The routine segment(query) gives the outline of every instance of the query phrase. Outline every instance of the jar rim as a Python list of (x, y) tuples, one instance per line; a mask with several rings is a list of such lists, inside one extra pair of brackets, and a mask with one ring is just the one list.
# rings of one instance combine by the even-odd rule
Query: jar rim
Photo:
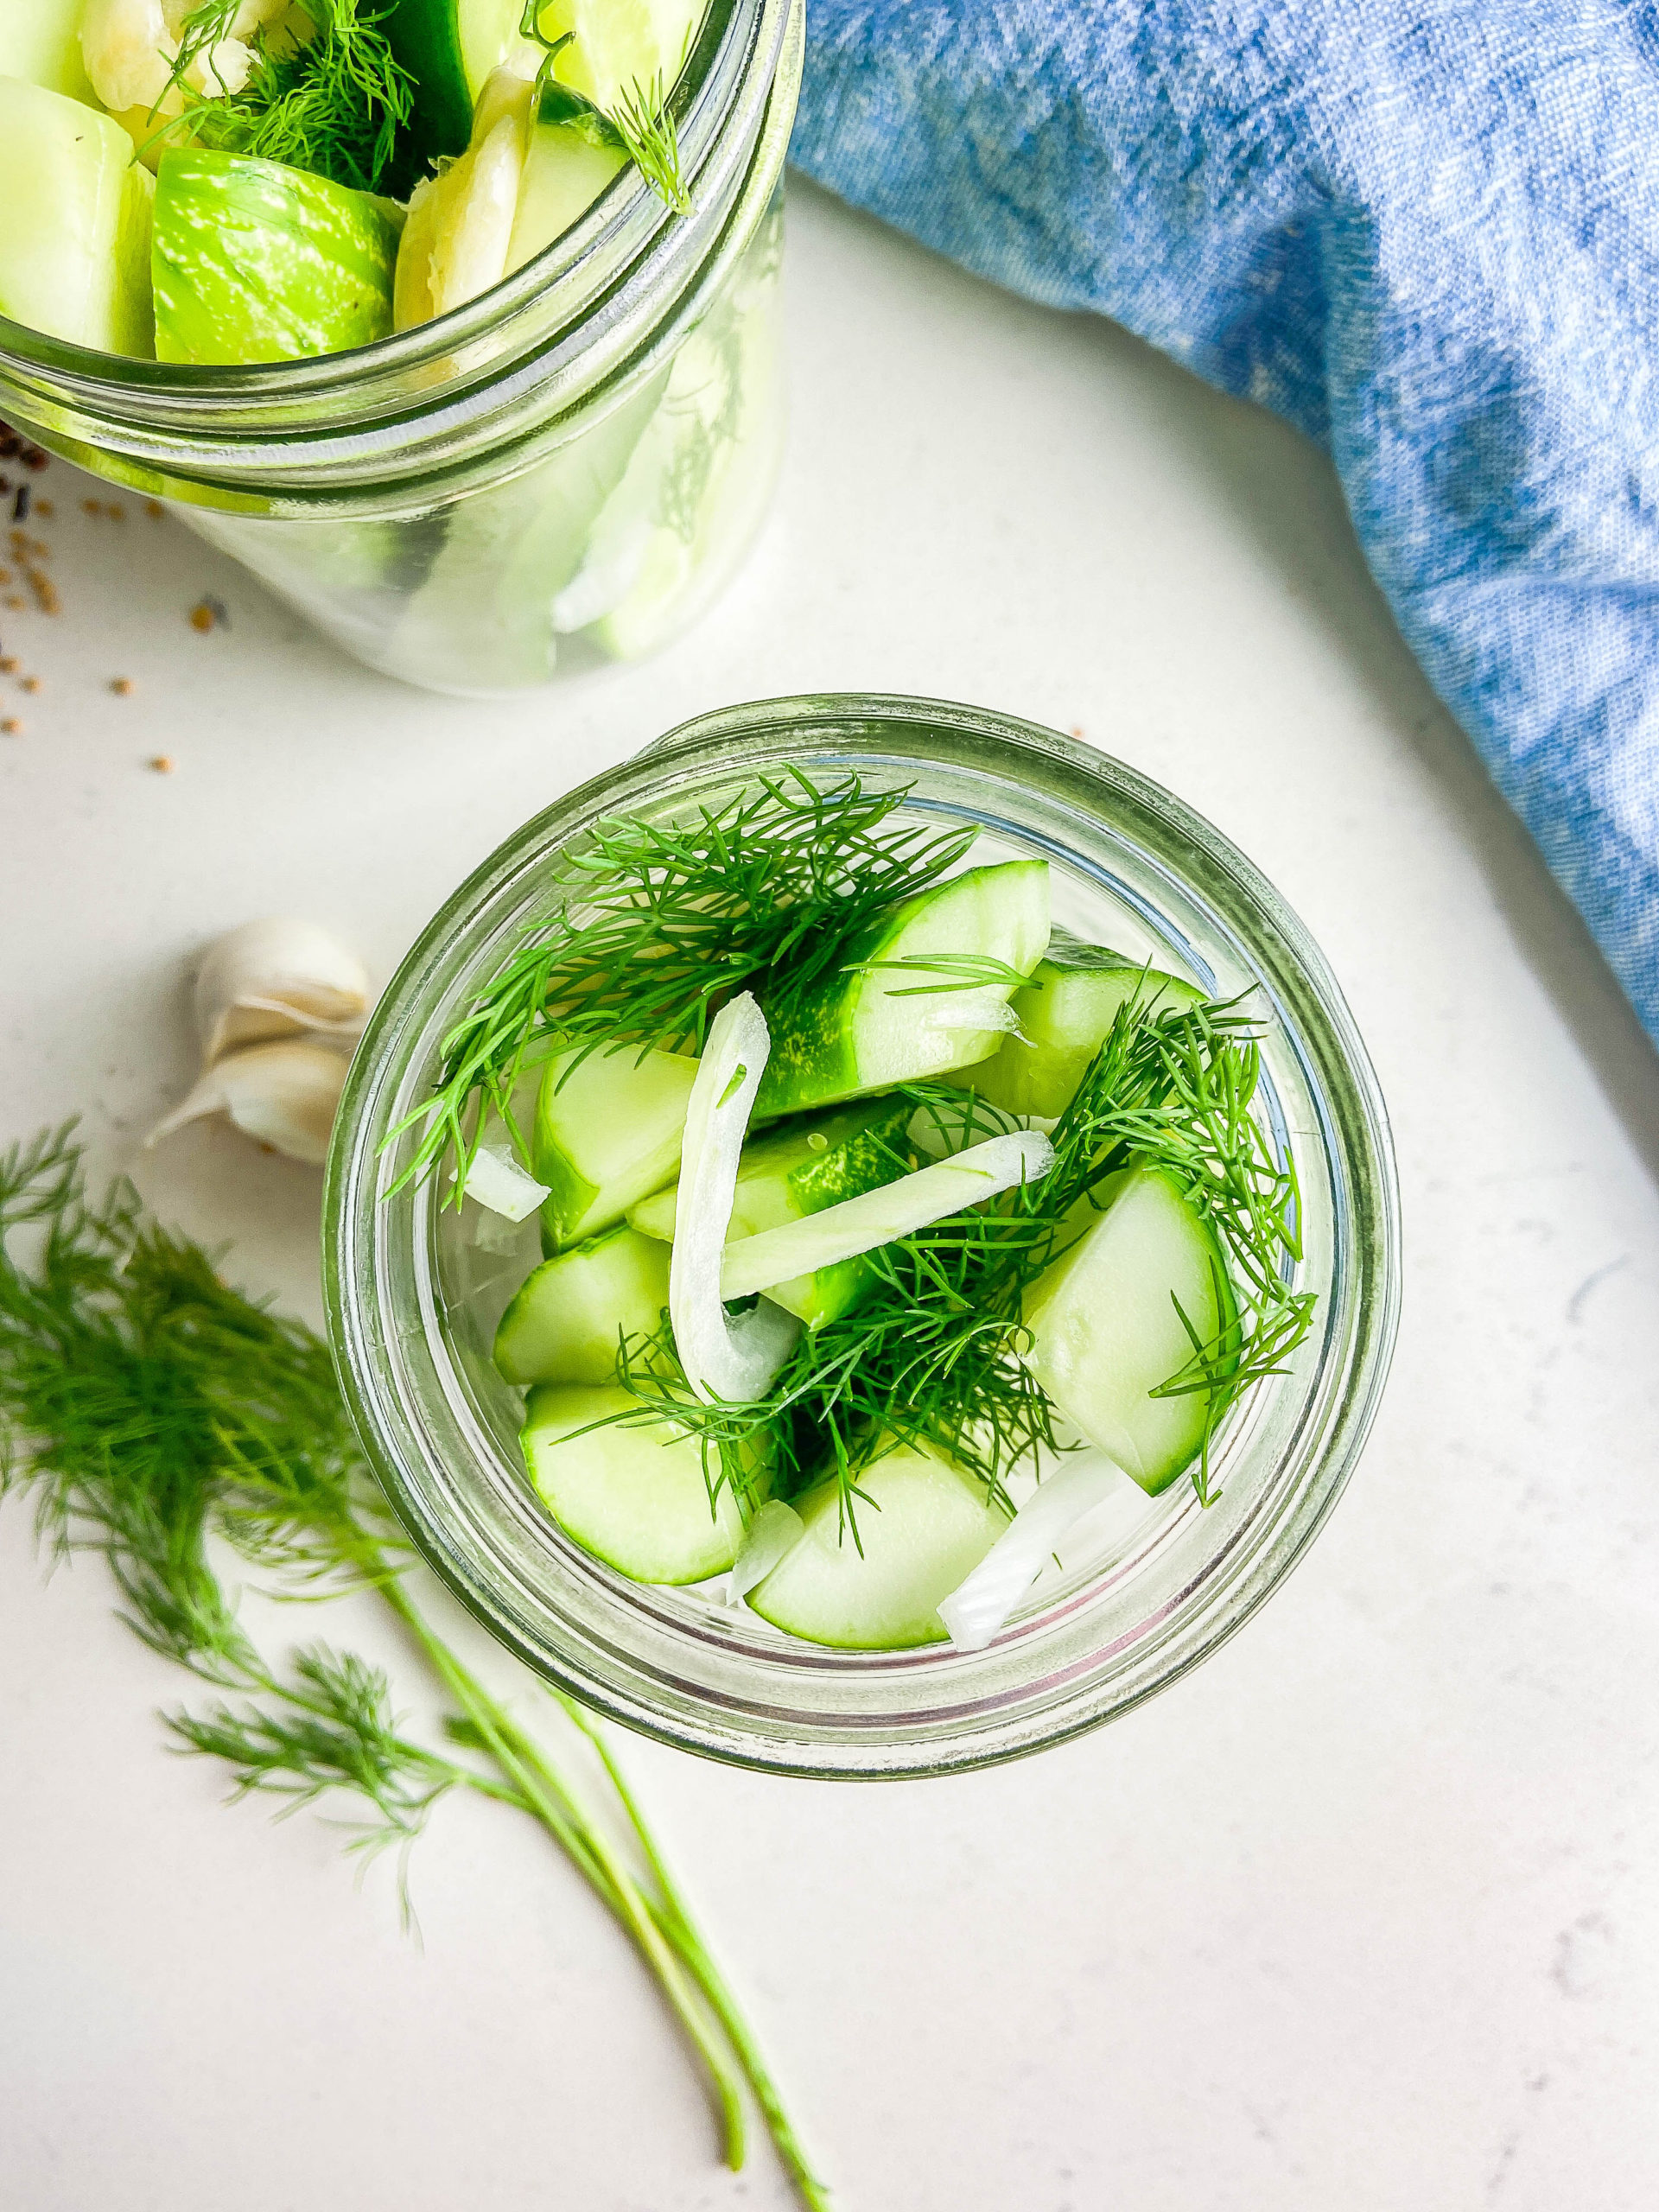
[[(366, 1452), (420, 1550), (469, 1609), (536, 1671), (623, 1723), (696, 1752), (769, 1770), (856, 1779), (950, 1771), (1027, 1754), (1116, 1717), (1186, 1673), (1242, 1625), (1301, 1556), (1344, 1487), (1374, 1416), (1391, 1355), (1400, 1302), (1398, 1192), (1386, 1115), (1371, 1065), (1329, 967), (1301, 923), (1251, 862), (1184, 802), (1116, 760), (1036, 725), (976, 708), (883, 695), (837, 695), (752, 702), (701, 716), (560, 801), (514, 833), (445, 904), (409, 954), (378, 1007), (349, 1075), (327, 1170), (324, 1285), (335, 1361)], [(925, 772), (946, 816), (964, 812), (1074, 863), (1090, 837), (1145, 858), (1141, 889), (1211, 932), (1198, 963), (1225, 958), (1258, 985), (1273, 1013), (1271, 1065), (1295, 1126), (1313, 1232), (1329, 1246), (1323, 1319), (1294, 1382), (1273, 1384), (1260, 1440), (1247, 1435), (1218, 1506), (1177, 1501), (1148, 1542), (1143, 1592), (1087, 1586), (1042, 1618), (1039, 1637), (1010, 1630), (985, 1653), (835, 1654), (801, 1645), (785, 1656), (693, 1632), (672, 1600), (574, 1557), (517, 1471), (518, 1502), (484, 1494), (494, 1475), (466, 1465), (465, 1377), (435, 1357), (431, 1282), (401, 1312), (432, 1217), (408, 1193), (384, 1203), (400, 1160), (381, 1141), (429, 1079), (442, 1036), (530, 906), (553, 855), (596, 819), (649, 803), (669, 810), (774, 766), (832, 758), (885, 773)], [(442, 1447), (421, 1422), (456, 1421)]]
[(573, 404), (611, 372), (633, 337), (691, 284), (714, 250), (748, 181), (780, 74), (788, 92), (791, 31), (799, 44), (801, 0), (715, 0), (675, 99), (691, 213), (675, 214), (630, 163), (573, 227), (499, 284), (446, 315), (365, 346), (289, 361), (234, 365), (172, 364), (98, 352), (0, 318), (0, 400), (29, 433), (60, 444), (82, 416), (126, 456), (143, 461), (194, 446), (212, 479), (258, 480), (275, 456), (302, 446), (319, 466), (342, 454), (406, 449), (412, 422), (448, 416), (459, 425), (499, 412), (501, 389), (527, 368), (546, 383), (556, 361)]

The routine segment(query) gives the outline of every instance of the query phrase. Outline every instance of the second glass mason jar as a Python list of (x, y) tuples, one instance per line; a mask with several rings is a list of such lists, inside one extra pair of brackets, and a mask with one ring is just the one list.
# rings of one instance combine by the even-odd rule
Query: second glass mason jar
[(0, 319), (0, 413), (51, 450), (117, 483), (172, 503), (196, 532), (226, 550), (356, 658), (428, 688), (472, 695), (510, 691), (613, 660), (646, 657), (686, 626), (726, 582), (760, 521), (776, 474), (784, 421), (780, 346), (781, 177), (802, 67), (803, 0), (713, 0), (674, 102), (691, 213), (672, 214), (630, 165), (571, 231), (505, 282), (452, 315), (353, 353), (242, 368), (183, 366), (92, 353)]
[[(1322, 1524), (1357, 1456), (1387, 1374), (1399, 1299), (1397, 1196), (1386, 1117), (1363, 1048), (1328, 967), (1301, 924), (1249, 862), (1191, 808), (1116, 761), (1014, 717), (932, 701), (859, 696), (775, 700), (709, 714), (563, 799), (512, 837), (435, 917), (382, 997), (354, 1060), (334, 1133), (326, 1203), (325, 1268), (330, 1338), (365, 1447), (406, 1524), (435, 1567), (493, 1632), (534, 1668), (613, 1717), (689, 1749), (766, 1769), (860, 1778), (947, 1771), (1031, 1751), (1126, 1711), (1212, 1652), (1275, 1587)], [(1056, 919), (1083, 938), (1188, 976), (1217, 999), (1248, 998), (1260, 1021), (1261, 1084), (1252, 1109), (1273, 1152), (1297, 1163), (1300, 1251), (1290, 1283), (1315, 1297), (1315, 1325), (1275, 1373), (1228, 1415), (1211, 1463), (1217, 1498), (1206, 1509), (1185, 1480), (1148, 1497), (1124, 1477), (1116, 1503), (1096, 1516), (987, 1649), (841, 1650), (791, 1637), (709, 1592), (631, 1582), (569, 1540), (530, 1488), (518, 1443), (524, 1401), (493, 1364), (495, 1321), (541, 1253), (534, 1221), (486, 1241), (445, 1199), (448, 1171), (397, 1189), (449, 1034), (501, 963), (562, 906), (561, 868), (607, 817), (678, 825), (797, 770), (827, 788), (849, 777), (905, 793), (898, 819), (908, 825), (978, 830), (974, 859), (1043, 858), (1049, 865)]]

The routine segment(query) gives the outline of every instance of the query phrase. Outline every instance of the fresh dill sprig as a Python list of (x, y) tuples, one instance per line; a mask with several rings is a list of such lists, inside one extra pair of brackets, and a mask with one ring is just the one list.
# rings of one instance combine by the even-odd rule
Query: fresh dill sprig
[(204, 0), (184, 18), (169, 84), (185, 93), (185, 114), (162, 130), (184, 129), (194, 143), (288, 164), (357, 190), (378, 191), (391, 162), (397, 133), (412, 113), (415, 81), (395, 59), (382, 25), (390, 9), (365, 5), (365, 0), (318, 0), (306, 10), (315, 23), (315, 37), (302, 46), (285, 37), (280, 45), (261, 32), (255, 40), (253, 72), (238, 92), (197, 92), (187, 83), (187, 73), (229, 32), (236, 13), (235, 0)]
[[(877, 1284), (861, 1306), (802, 1337), (765, 1399), (743, 1405), (684, 1402), (676, 1411), (727, 1471), (770, 1434), (784, 1492), (833, 1472), (840, 1484), (842, 1522), (856, 1541), (861, 1476), (895, 1443), (930, 1446), (948, 1453), (1006, 1503), (1007, 1478), (1058, 1445), (1052, 1405), (1026, 1366), (1025, 1294), (1085, 1232), (1102, 1185), (1122, 1170), (1140, 1166), (1166, 1173), (1213, 1230), (1228, 1267), (1238, 1317), (1206, 1340), (1176, 1303), (1192, 1355), (1154, 1395), (1205, 1394), (1205, 1429), (1192, 1479), (1201, 1503), (1212, 1503), (1211, 1445), (1224, 1418), (1255, 1383), (1280, 1370), (1312, 1323), (1314, 1294), (1290, 1288), (1287, 1273), (1300, 1254), (1295, 1166), (1276, 1156), (1250, 1109), (1260, 1081), (1260, 1049), (1253, 1024), (1235, 1006), (1214, 1002), (1169, 1011), (1151, 990), (1128, 1000), (1052, 1135), (1055, 1161), (1046, 1177), (865, 1255)], [(1007, 1118), (969, 1092), (935, 1084), (911, 1086), (931, 1153), (953, 1151), (1007, 1126)], [(667, 1322), (654, 1337), (626, 1344), (618, 1370), (624, 1387), (643, 1403), (679, 1392)]]
[[(322, 1340), (226, 1285), (207, 1252), (147, 1220), (132, 1190), (119, 1185), (99, 1205), (86, 1197), (80, 1149), (68, 1125), (0, 1155), (0, 1495), (32, 1491), (40, 1537), (54, 1552), (100, 1551), (114, 1575), (127, 1622), (148, 1645), (230, 1693), (217, 1707), (167, 1716), (179, 1746), (227, 1764), (236, 1795), (273, 1795), (283, 1809), (353, 1796), (364, 1809), (349, 1848), (369, 1853), (391, 1845), (403, 1858), (445, 1793), (469, 1789), (534, 1819), (563, 1850), (640, 1953), (702, 2067), (721, 2120), (728, 2162), (743, 2162), (742, 2080), (747, 2078), (804, 2206), (828, 2208), (749, 2031), (691, 1917), (607, 1744), (577, 1707), (559, 1697), (586, 1783), (524, 1727), (436, 1633), (410, 1589), (414, 1558), (362, 1459)], [(314, 1644), (277, 1669), (248, 1637), (212, 1566), (215, 1541), (276, 1579), (270, 1595), (308, 1598), (350, 1588), (376, 1592), (412, 1641), (450, 1707), (445, 1733), (470, 1759), (451, 1758), (407, 1734), (395, 1718), (386, 1675), (359, 1656)], [(612, 1796), (607, 1816), (595, 1817), (586, 1801), (594, 1781)]]
[(638, 168), (664, 204), (677, 214), (690, 213), (693, 204), (682, 171), (677, 129), (668, 106), (668, 90), (660, 74), (647, 86), (632, 82), (607, 116)]
[(906, 789), (869, 791), (855, 773), (822, 787), (792, 768), (717, 807), (700, 806), (690, 821), (601, 820), (562, 864), (555, 917), (531, 931), (443, 1042), (433, 1096), (389, 1133), (387, 1145), (416, 1124), (422, 1135), (398, 1185), (431, 1172), (450, 1147), (464, 1173), (486, 1131), (485, 1108), (500, 1116), (527, 1158), (512, 1096), (524, 1071), (561, 1049), (700, 1046), (709, 1019), (728, 996), (765, 976), (769, 1010), (797, 1001), (842, 967), (847, 948), (876, 912), (931, 887), (963, 856), (976, 833), (972, 827), (944, 832), (890, 823)]

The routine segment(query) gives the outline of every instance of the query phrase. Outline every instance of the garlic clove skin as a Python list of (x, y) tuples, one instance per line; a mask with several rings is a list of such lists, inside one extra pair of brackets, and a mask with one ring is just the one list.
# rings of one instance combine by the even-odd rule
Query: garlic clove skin
[(196, 976), (194, 1011), (207, 1070), (229, 1052), (256, 1042), (317, 1029), (354, 1035), (369, 1002), (369, 980), (361, 961), (328, 931), (315, 923), (280, 917), (252, 921), (228, 932), (210, 947)]
[(223, 1115), (245, 1133), (293, 1159), (317, 1166), (326, 1162), (333, 1128), (349, 1063), (343, 1052), (307, 1039), (291, 1037), (251, 1046), (226, 1054), (203, 1072), (187, 1097), (156, 1125), (146, 1141), (147, 1148), (189, 1122), (216, 1114)]

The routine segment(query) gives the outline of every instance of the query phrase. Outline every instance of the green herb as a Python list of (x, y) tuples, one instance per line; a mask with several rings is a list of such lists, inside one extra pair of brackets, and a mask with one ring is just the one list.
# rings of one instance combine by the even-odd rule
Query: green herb
[[(1295, 1168), (1277, 1158), (1250, 1109), (1260, 1077), (1260, 1053), (1253, 1024), (1231, 1004), (1162, 1011), (1154, 995), (1135, 995), (1119, 1008), (1111, 1030), (1052, 1133), (1055, 1162), (1045, 1178), (865, 1255), (880, 1287), (855, 1310), (803, 1336), (766, 1399), (745, 1405), (683, 1403), (679, 1414), (729, 1479), (760, 1430), (781, 1442), (785, 1490), (833, 1472), (841, 1484), (842, 1520), (856, 1541), (860, 1476), (896, 1442), (943, 1449), (1007, 1503), (1007, 1478), (1044, 1447), (1057, 1448), (1051, 1404), (1020, 1357), (1030, 1342), (1021, 1318), (1025, 1293), (1088, 1230), (1090, 1204), (1106, 1179), (1133, 1165), (1166, 1172), (1213, 1229), (1233, 1268), (1240, 1318), (1212, 1341), (1202, 1338), (1177, 1302), (1193, 1357), (1154, 1395), (1209, 1394), (1204, 1442), (1192, 1477), (1200, 1502), (1211, 1503), (1211, 1442), (1228, 1412), (1253, 1384), (1278, 1370), (1311, 1325), (1314, 1295), (1289, 1289), (1285, 1273), (1300, 1255)], [(908, 1087), (943, 1153), (1008, 1127), (1009, 1119), (969, 1092), (931, 1084)], [(619, 1366), (622, 1384), (644, 1404), (676, 1392), (672, 1342), (665, 1325), (655, 1338), (626, 1344)]]
[(572, 87), (559, 82), (552, 74), (554, 62), (575, 35), (571, 30), (550, 40), (539, 25), (549, 0), (526, 0), (519, 27), (520, 35), (543, 46), (543, 56), (535, 80), (532, 97), (532, 118), (551, 124), (579, 123), (604, 142), (622, 146), (658, 196), (673, 213), (690, 213), (692, 203), (683, 177), (676, 124), (668, 107), (671, 87), (660, 74), (648, 86), (632, 83), (613, 110), (607, 111)]
[(563, 1048), (700, 1046), (710, 1016), (728, 996), (764, 976), (769, 1008), (791, 1002), (840, 969), (848, 946), (876, 912), (929, 888), (963, 855), (976, 833), (972, 826), (944, 833), (888, 824), (908, 787), (872, 792), (853, 774), (823, 788), (792, 769), (718, 808), (699, 807), (693, 821), (663, 823), (611, 817), (596, 823), (581, 849), (565, 857), (555, 887), (563, 902), (551, 921), (531, 931), (444, 1042), (434, 1096), (389, 1134), (387, 1144), (417, 1123), (423, 1135), (398, 1184), (430, 1172), (451, 1147), (464, 1172), (486, 1133), (487, 1111), (503, 1119), (526, 1160), (529, 1149), (514, 1118), (512, 1096), (524, 1071)]
[(184, 18), (170, 84), (185, 91), (184, 117), (162, 129), (184, 128), (196, 144), (286, 163), (353, 189), (377, 191), (391, 162), (397, 133), (410, 118), (414, 94), (414, 80), (395, 60), (382, 27), (387, 10), (365, 6), (361, 0), (307, 0), (316, 35), (302, 47), (286, 38), (277, 46), (264, 33), (256, 40), (253, 73), (240, 92), (199, 94), (184, 83), (188, 69), (232, 29), (237, 0), (205, 0)]
[[(827, 2206), (747, 2026), (703, 1942), (607, 1744), (575, 1704), (560, 1697), (576, 1766), (552, 1755), (437, 1636), (409, 1586), (413, 1556), (362, 1459), (321, 1339), (227, 1287), (202, 1249), (148, 1222), (126, 1186), (96, 1205), (86, 1197), (79, 1148), (66, 1127), (0, 1158), (0, 1491), (33, 1491), (40, 1535), (56, 1552), (101, 1551), (112, 1572), (128, 1623), (146, 1643), (226, 1693), (214, 1707), (169, 1716), (179, 1745), (226, 1763), (236, 1795), (266, 1793), (287, 1813), (325, 1796), (354, 1795), (364, 1808), (351, 1848), (407, 1852), (438, 1802), (454, 1789), (481, 1794), (534, 1820), (558, 1844), (640, 1952), (702, 2065), (721, 2117), (728, 2161), (742, 2164), (746, 2077), (804, 2205)], [(213, 1570), (209, 1547), (217, 1539), (276, 1580), (273, 1595), (319, 1598), (353, 1589), (376, 1591), (407, 1630), (450, 1705), (445, 1751), (421, 1744), (395, 1718), (387, 1677), (359, 1657), (314, 1643), (278, 1669), (251, 1643)], [(594, 1786), (605, 1793), (609, 1820), (588, 1809)], [(628, 1852), (611, 1839), (615, 1815), (631, 1840)]]

